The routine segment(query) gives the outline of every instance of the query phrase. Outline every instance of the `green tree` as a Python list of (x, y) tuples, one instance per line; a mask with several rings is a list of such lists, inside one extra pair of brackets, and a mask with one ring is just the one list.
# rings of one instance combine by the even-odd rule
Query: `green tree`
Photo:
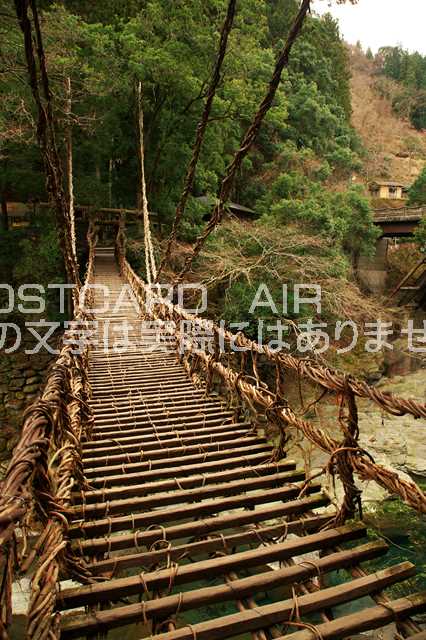
[(424, 167), (422, 171), (413, 184), (409, 190), (409, 205), (426, 205), (426, 167)]
[[(426, 166), (423, 170), (409, 190), (409, 205), (426, 205)], [(424, 217), (415, 232), (415, 238), (419, 243), (423, 252), (426, 252), (426, 217)]]
[(324, 187), (318, 182), (296, 172), (284, 174), (278, 177), (267, 194), (259, 203), (263, 214), (263, 219), (284, 228), (289, 223), (298, 222), (303, 225), (304, 232), (318, 234), (333, 241), (334, 245), (342, 254), (346, 252), (354, 256), (361, 253), (368, 254), (374, 250), (375, 242), (378, 236), (378, 231), (373, 222), (371, 208), (368, 200), (356, 186), (342, 192), (333, 192)]
[(411, 53), (399, 47), (384, 47), (379, 50), (378, 57), (381, 73), (401, 83), (404, 88), (400, 95), (395, 98), (394, 105), (396, 112), (404, 114), (408, 111), (411, 122), (415, 128), (421, 130), (426, 128), (426, 57), (417, 52)]
[[(121, 0), (93, 7), (77, 0), (58, 4), (43, 2), (42, 25), (60, 142), (64, 139), (67, 126), (64, 79), (70, 76), (73, 89), (72, 118), (76, 201), (83, 204), (136, 206), (137, 200), (137, 163), (133, 90), (135, 78), (144, 82), (147, 194), (152, 208), (164, 223), (170, 223), (178, 201), (195, 131), (203, 105), (203, 96), (216, 52), (220, 29), (227, 4), (227, 0), (192, 0), (171, 3), (166, 0)], [(329, 191), (328, 185), (360, 168), (360, 144), (350, 124), (351, 111), (348, 55), (335, 21), (329, 14), (320, 18), (312, 16), (308, 18), (303, 36), (294, 47), (291, 65), (258, 137), (254, 152), (244, 161), (232, 197), (264, 213), (277, 215), (284, 201), (294, 217), (305, 220), (314, 233), (321, 225), (336, 237), (342, 250), (355, 250), (350, 230), (350, 214), (367, 225), (367, 216), (352, 192), (342, 196)], [(299, 4), (296, 0), (249, 0), (239, 5), (198, 167), (192, 195), (213, 194), (265, 90), (275, 57)], [(7, 132), (16, 130), (16, 113), (27, 114), (27, 135), (5, 141), (7, 169), (3, 171), (3, 184), (17, 200), (45, 196), (34, 139), (33, 109), (24, 80), (22, 43), (14, 21), (2, 28), (1, 56), (14, 62), (0, 79), (8, 95), (16, 96), (16, 103), (0, 102), (0, 124)], [(192, 238), (203, 213), (191, 202), (181, 231), (186, 239)]]

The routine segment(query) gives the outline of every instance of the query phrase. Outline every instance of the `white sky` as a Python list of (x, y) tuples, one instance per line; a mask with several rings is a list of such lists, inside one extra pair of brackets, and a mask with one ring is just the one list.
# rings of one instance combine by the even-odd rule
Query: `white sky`
[(401, 45), (409, 51), (418, 51), (426, 55), (426, 0), (358, 0), (358, 4), (352, 5), (349, 1), (344, 5), (337, 5), (336, 0), (313, 0), (312, 5), (313, 11), (322, 14), (329, 12), (338, 20), (342, 36), (347, 42), (354, 44), (359, 40), (365, 50), (369, 45), (374, 53), (382, 46), (390, 46)]

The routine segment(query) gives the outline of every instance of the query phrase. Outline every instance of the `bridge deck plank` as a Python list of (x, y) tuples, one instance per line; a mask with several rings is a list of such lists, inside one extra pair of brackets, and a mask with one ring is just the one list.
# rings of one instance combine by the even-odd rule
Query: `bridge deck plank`
[[(90, 401), (95, 423), (91, 440), (83, 444), (83, 468), (88, 486), (83, 492), (74, 492), (69, 535), (75, 553), (83, 555), (98, 583), (58, 591), (57, 607), (62, 613), (62, 638), (88, 637), (130, 624), (146, 623), (143, 629), (155, 628), (158, 640), (212, 640), (273, 629), (274, 636), (285, 634), (296, 607), (302, 617), (369, 595), (413, 575), (414, 565), (406, 563), (344, 581), (339, 586), (327, 586), (326, 575), (384, 555), (388, 546), (380, 541), (352, 545), (367, 535), (363, 523), (330, 528), (334, 513), (329, 498), (317, 482), (304, 487), (305, 475), (292, 460), (272, 461), (272, 448), (265, 437), (254, 431), (251, 424), (220, 398), (206, 396), (203, 388), (196, 388), (175, 356), (174, 345), (167, 344), (168, 351), (161, 351), (154, 335), (144, 325), (128, 299), (123, 308), (100, 312), (97, 318), (106, 329), (104, 336), (115, 336), (114, 325), (128, 319), (132, 326), (129, 335), (132, 345), (127, 352), (115, 352), (110, 345), (98, 344), (91, 354), (89, 372), (93, 395)], [(111, 250), (104, 248), (97, 252), (95, 282), (110, 285), (112, 304), (118, 301), (122, 284)], [(325, 638), (347, 637), (346, 630), (358, 628), (362, 614), (355, 619), (347, 615), (317, 626)], [(214, 615), (211, 608), (207, 620), (185, 627), (185, 612), (227, 602), (236, 613)], [(393, 615), (391, 607), (367, 609), (362, 628), (372, 629)], [(392, 603), (401, 618), (420, 608), (419, 601), (403, 601)], [(297, 588), (304, 583), (296, 599), (283, 599), (276, 588)], [(82, 616), (66, 615), (71, 608), (86, 606), (91, 610)], [(274, 601), (258, 606), (254, 599), (268, 591)], [(295, 639), (309, 637), (289, 626)]]

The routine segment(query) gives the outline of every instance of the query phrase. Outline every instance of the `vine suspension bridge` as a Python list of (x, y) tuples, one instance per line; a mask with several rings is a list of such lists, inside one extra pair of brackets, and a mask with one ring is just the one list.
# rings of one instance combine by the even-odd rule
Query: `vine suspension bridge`
[[(76, 254), (72, 190), (65, 196), (40, 25), (35, 0), (15, 0), (18, 21), (22, 30), (31, 89), (38, 115), (37, 131), (44, 162), (51, 204), (55, 211), (68, 280), (76, 285), (73, 326), (66, 332), (60, 354), (50, 370), (42, 395), (23, 415), (22, 433), (0, 490), (0, 630), (2, 639), (13, 638), (13, 587), (17, 576), (31, 578), (25, 637), (34, 640), (53, 640), (61, 638), (154, 637), (158, 640), (210, 640), (249, 636), (256, 640), (287, 638), (294, 640), (340, 639), (395, 623), (394, 637), (425, 640), (426, 634), (413, 617), (426, 611), (426, 592), (393, 599), (386, 590), (416, 574), (411, 562), (376, 564), (389, 548), (385, 542), (370, 539), (363, 520), (358, 480), (375, 482), (420, 513), (426, 514), (426, 496), (415, 483), (378, 464), (358, 444), (357, 398), (366, 399), (388, 414), (426, 419), (426, 405), (389, 394), (312, 361), (275, 351), (194, 316), (162, 297), (155, 284), (167, 261), (190, 193), (234, 18), (236, 0), (229, 3), (182, 194), (163, 260), (157, 270), (150, 230), (144, 173), (142, 83), (136, 85), (146, 283), (134, 272), (126, 258), (124, 219), (119, 221), (115, 247), (98, 247), (95, 214), (88, 228), (89, 259), (85, 283), (81, 287)], [(206, 240), (220, 222), (236, 176), (272, 104), (293, 45), (310, 9), (310, 0), (301, 0), (299, 10), (277, 57), (273, 73), (257, 111), (223, 177), (212, 214), (176, 279), (182, 283)], [(339, 480), (344, 490), (342, 504), (334, 504), (321, 483), (323, 473), (311, 478), (285, 455), (290, 428), (329, 457), (323, 472)], [(289, 377), (312, 384), (320, 402), (326, 395), (335, 400), (337, 437), (306, 418), (314, 404), (297, 413), (285, 397)], [(113, 307), (123, 284), (129, 285), (127, 301), (117, 311), (101, 312), (91, 284), (108, 285)], [(78, 324), (95, 320), (102, 329), (105, 343), (74, 349)], [(109, 337), (124, 319), (131, 326), (130, 347), (121, 352), (111, 347)], [(182, 336), (179, 328), (182, 320), (213, 333), (214, 350), (200, 345), (195, 329)], [(265, 436), (269, 424), (279, 436), (274, 447)], [(264, 380), (262, 368), (275, 374)]]
[[(96, 247), (96, 229), (92, 223), (89, 232), (90, 255), (86, 282), (81, 292), (86, 306), (92, 304), (93, 314), (77, 310), (76, 319), (97, 319), (106, 338), (125, 317), (132, 328), (130, 348), (118, 353), (106, 343), (76, 354), (66, 340), (40, 399), (26, 411), (22, 435), (3, 484), (0, 509), (2, 633), (6, 639), (13, 612), (11, 592), (15, 573), (32, 576), (27, 629), (28, 638), (55, 638), (106, 637), (113, 629), (135, 625), (132, 637), (155, 637), (159, 640), (208, 640), (249, 634), (256, 640), (285, 637), (294, 639), (341, 638), (396, 622), (399, 638), (425, 638), (425, 634), (411, 617), (426, 609), (426, 592), (391, 600), (385, 589), (414, 575), (416, 569), (409, 561), (374, 571), (362, 563), (380, 558), (389, 550), (386, 542), (368, 539), (366, 524), (356, 518), (360, 497), (354, 478), (372, 480), (396, 494), (421, 513), (426, 513), (426, 499), (420, 488), (375, 463), (358, 445), (356, 397), (368, 398), (388, 413), (426, 417), (426, 406), (386, 394), (352, 378), (324, 368), (311, 361), (269, 352), (267, 348), (214, 326), (215, 341), (227, 347), (211, 355), (188, 335), (184, 352), (177, 349), (179, 319), (203, 322), (159, 296), (146, 305), (148, 288), (126, 261), (124, 229), (120, 223), (116, 248)], [(340, 442), (294, 412), (285, 400), (284, 373), (306, 379), (339, 399)], [(307, 476), (284, 452), (289, 426), (296, 429), (330, 456), (328, 471), (341, 479), (345, 492), (342, 505), (334, 510), (320, 482)], [(100, 301), (89, 284), (108, 285), (113, 307), (124, 284), (129, 285), (128, 299), (109, 314), (95, 313)], [(276, 373), (273, 389), (260, 378), (259, 362), (263, 358)], [(280, 432), (280, 443), (274, 449), (264, 436), (265, 421), (273, 423)], [(369, 596), (371, 600), (355, 613), (338, 614), (338, 607)], [(328, 579), (342, 569), (338, 585)], [(157, 324), (154, 333), (143, 322), (147, 319)], [(203, 612), (197, 622), (189, 623), (194, 612)], [(241, 350), (231, 354), (230, 344), (237, 343)], [(134, 298), (139, 302), (141, 313), (134, 309)]]

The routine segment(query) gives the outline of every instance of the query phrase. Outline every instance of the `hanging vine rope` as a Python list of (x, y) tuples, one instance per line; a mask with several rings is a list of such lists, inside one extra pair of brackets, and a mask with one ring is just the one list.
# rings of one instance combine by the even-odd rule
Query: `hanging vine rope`
[(267, 92), (250, 126), (246, 132), (240, 146), (226, 172), (221, 184), (217, 202), (210, 219), (201, 235), (197, 239), (192, 251), (186, 260), (183, 268), (177, 277), (176, 281), (181, 282), (186, 274), (191, 268), (193, 261), (199, 254), (207, 238), (220, 222), (223, 216), (226, 204), (229, 199), (236, 175), (241, 166), (243, 160), (248, 153), (253, 144), (265, 117), (272, 105), (277, 90), (280, 83), (283, 70), (288, 66), (292, 47), (300, 33), (310, 6), (311, 0), (302, 0), (299, 11), (291, 28), (284, 46), (277, 60), (272, 78)]
[[(25, 54), (29, 78), (29, 82), (38, 113), (37, 136), (42, 153), (46, 177), (47, 191), (54, 207), (59, 238), (65, 265), (68, 281), (76, 286), (74, 292), (74, 305), (77, 304), (80, 281), (77, 261), (73, 249), (73, 235), (68, 202), (63, 187), (63, 177), (62, 166), (56, 142), (51, 92), (47, 72), (39, 19), (35, 0), (15, 0), (15, 5), (18, 21), (24, 37)], [(38, 76), (36, 59), (34, 49), (32, 27), (28, 12), (30, 6), (33, 18), (36, 52), (39, 68), (40, 80)]]
[[(351, 376), (349, 378), (340, 372), (320, 364), (309, 358), (300, 359), (292, 355), (272, 349), (267, 345), (262, 345), (252, 340), (241, 333), (236, 334), (216, 325), (206, 318), (200, 318), (188, 313), (183, 309), (160, 297), (154, 298), (149, 291), (151, 298), (150, 304), (159, 305), (162, 313), (168, 319), (178, 322), (182, 321), (196, 323), (198, 330), (206, 333), (213, 328), (216, 338), (221, 344), (223, 350), (228, 351), (235, 347), (242, 353), (251, 354), (264, 357), (272, 366), (290, 371), (330, 392), (345, 394), (347, 390), (353, 393), (356, 397), (365, 398), (373, 402), (384, 411), (395, 416), (411, 415), (416, 419), (426, 419), (426, 405), (415, 400), (400, 397), (371, 386), (366, 382)], [(117, 237), (117, 254), (122, 270), (134, 289), (141, 295), (145, 289), (145, 285), (136, 274), (125, 259), (125, 239), (124, 226)]]
[(171, 233), (168, 239), (166, 249), (158, 271), (158, 277), (169, 260), (172, 247), (176, 239), (178, 227), (184, 214), (187, 201), (193, 187), (196, 169), (202, 147), (203, 141), (216, 91), (220, 81), (221, 75), (221, 70), (227, 49), (229, 35), (232, 29), (236, 7), (236, 0), (229, 0), (227, 12), (221, 31), (219, 49), (207, 94), (201, 119), (197, 127), (192, 156), (188, 166), (184, 182), (184, 187), (179, 201), (176, 208), (175, 216)]
[(142, 98), (143, 100), (142, 81), (137, 81), (136, 91), (138, 122), (139, 151), (140, 185), (144, 232), (145, 263), (147, 280), (149, 284), (157, 278), (157, 272), (151, 234), (145, 174), (144, 132), (144, 120)]
[(68, 76), (65, 80), (65, 92), (66, 96), (65, 107), (65, 112), (67, 120), (66, 125), (66, 161), (67, 183), (69, 215), (70, 221), (71, 247), (74, 258), (77, 262), (76, 241), (75, 216), (74, 197), (73, 155), (72, 124), (71, 116), (72, 110), (72, 93), (71, 78)]

